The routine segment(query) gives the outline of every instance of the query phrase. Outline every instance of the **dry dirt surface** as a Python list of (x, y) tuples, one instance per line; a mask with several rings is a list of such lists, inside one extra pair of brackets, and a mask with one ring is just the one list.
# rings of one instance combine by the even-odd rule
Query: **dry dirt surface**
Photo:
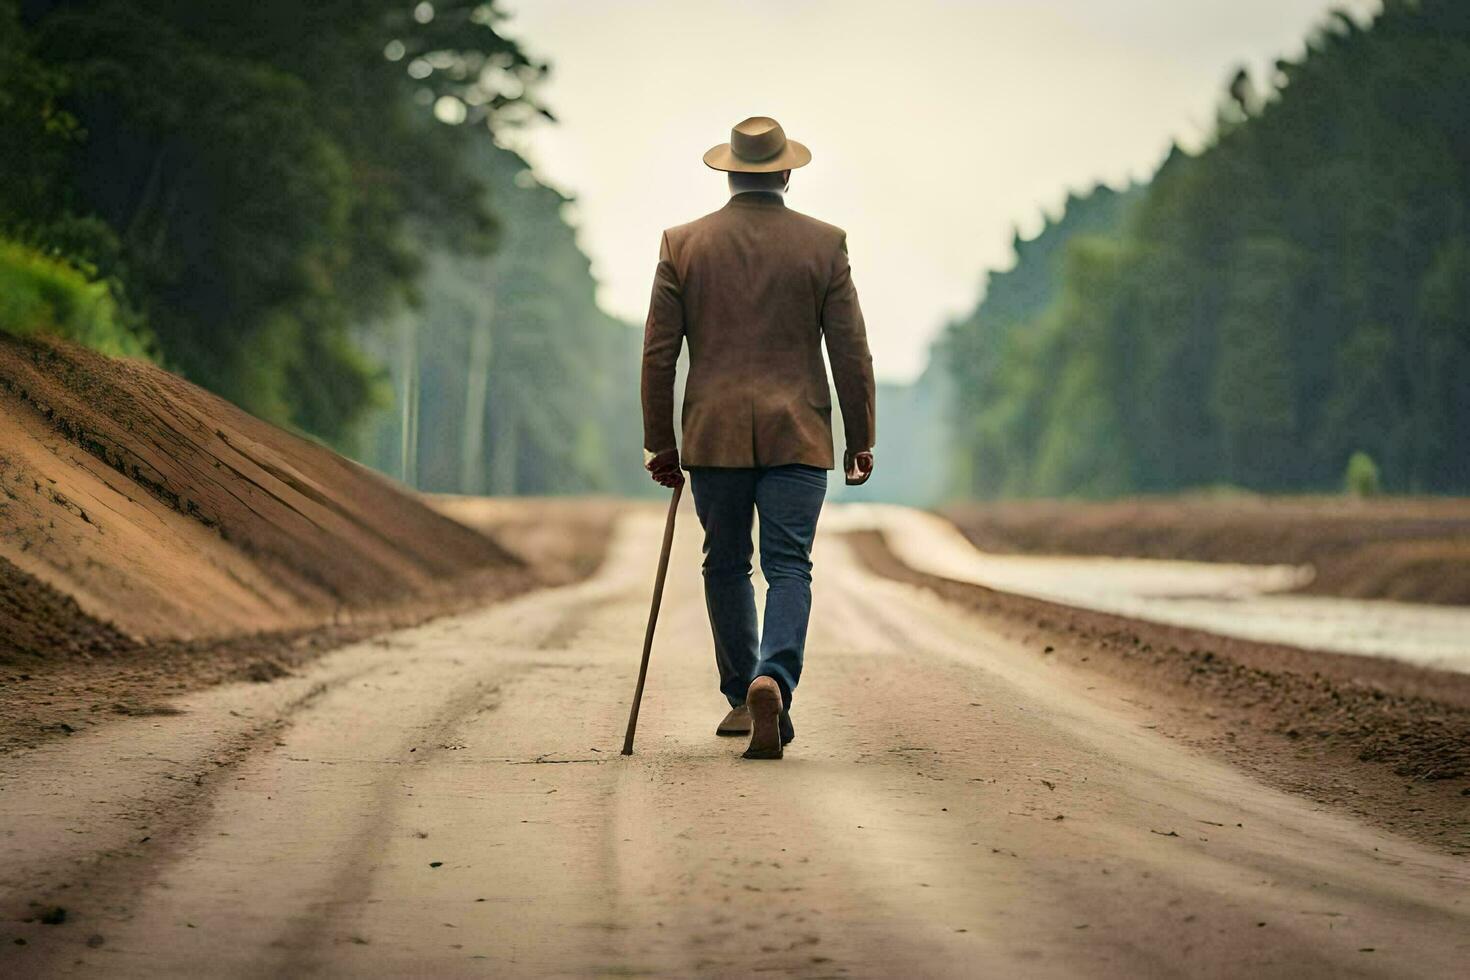
[(740, 741), (712, 735), (724, 708), (717, 694), (699, 575), (699, 536), (684, 508), (634, 756), (618, 756), (662, 523), (648, 510), (625, 515), (607, 561), (594, 577), (345, 648), (269, 685), (226, 685), (169, 701), (172, 714), (128, 718), (0, 761), (0, 974), (56, 976), (751, 976), (1460, 976), (1470, 951), (1470, 869), (1464, 859), (1373, 827), (1336, 807), (1280, 790), (1158, 729), (1158, 716), (1127, 682), (1063, 665), (994, 617), (867, 570), (842, 536), (820, 536), (807, 670), (794, 712), (798, 736), (781, 763), (743, 763)]
[(1337, 497), (1258, 497), (1242, 496), (1141, 498), (1105, 503), (1030, 501), (955, 505), (941, 510), (979, 549), (999, 553), (1067, 554), (1313, 566), (1316, 575), (1303, 592), (1355, 598), (1470, 605), (1470, 500), (1462, 498), (1388, 498), (1365, 500)]

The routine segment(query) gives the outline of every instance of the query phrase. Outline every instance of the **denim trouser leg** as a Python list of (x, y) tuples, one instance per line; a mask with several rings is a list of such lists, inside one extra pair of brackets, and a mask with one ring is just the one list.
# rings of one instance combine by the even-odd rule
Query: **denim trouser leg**
[(816, 467), (793, 465), (764, 469), (756, 484), (756, 505), (760, 520), (760, 562), (768, 586), (761, 640), (761, 660), (756, 674), (769, 676), (777, 681), (788, 709), (801, 674), (811, 605), (811, 551), (827, 484), (827, 471)]
[[(696, 509), (705, 531), (704, 552), (705, 594), (714, 640), (721, 691), (733, 706), (743, 704), (748, 685), (758, 675), (769, 675), (778, 682), (787, 706), (800, 677), (810, 608), (811, 548), (826, 487), (827, 471), (815, 467), (793, 465), (760, 469), (694, 468), (690, 473)], [(763, 636), (757, 635), (754, 593), (750, 582), (752, 547), (752, 517), (758, 509), (761, 520), (761, 566), (768, 585)]]
[(689, 473), (697, 514), (705, 531), (703, 571), (706, 602), (712, 630), (720, 688), (732, 707), (744, 704), (747, 689), (754, 678), (759, 654), (759, 645), (755, 599), (751, 582), (752, 532), (757, 471), (750, 469), (692, 468)]

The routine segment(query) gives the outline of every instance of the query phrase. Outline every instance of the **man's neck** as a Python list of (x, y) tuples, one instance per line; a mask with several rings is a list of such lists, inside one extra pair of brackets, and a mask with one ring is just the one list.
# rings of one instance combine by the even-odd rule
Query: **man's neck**
[(784, 189), (778, 188), (753, 188), (749, 189), (732, 190), (730, 195), (732, 198), (738, 196), (752, 194), (765, 194), (784, 199)]
[(744, 194), (760, 193), (771, 194), (784, 199), (785, 186), (779, 184), (774, 184), (767, 180), (750, 179), (753, 175), (749, 176), (736, 173), (731, 173), (728, 178), (730, 194), (732, 198)]

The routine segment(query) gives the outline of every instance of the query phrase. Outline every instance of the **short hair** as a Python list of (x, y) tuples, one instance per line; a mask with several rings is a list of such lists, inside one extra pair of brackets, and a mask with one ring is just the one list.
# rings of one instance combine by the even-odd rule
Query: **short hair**
[(732, 171), (727, 174), (730, 193), (737, 193), (755, 191), (782, 191), (786, 182), (782, 171), (759, 173), (753, 173)]

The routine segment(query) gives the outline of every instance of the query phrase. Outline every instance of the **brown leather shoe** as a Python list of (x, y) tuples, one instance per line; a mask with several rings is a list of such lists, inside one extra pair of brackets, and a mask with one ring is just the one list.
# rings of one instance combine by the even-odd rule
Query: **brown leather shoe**
[(717, 727), (716, 736), (744, 736), (750, 734), (752, 726), (750, 711), (747, 706), (743, 705), (731, 709)]
[(744, 759), (767, 760), (778, 760), (782, 758), (783, 752), (779, 721), (783, 705), (779, 685), (769, 676), (760, 676), (753, 681), (748, 691), (746, 704), (749, 709), (752, 721), (750, 745), (743, 755)]

